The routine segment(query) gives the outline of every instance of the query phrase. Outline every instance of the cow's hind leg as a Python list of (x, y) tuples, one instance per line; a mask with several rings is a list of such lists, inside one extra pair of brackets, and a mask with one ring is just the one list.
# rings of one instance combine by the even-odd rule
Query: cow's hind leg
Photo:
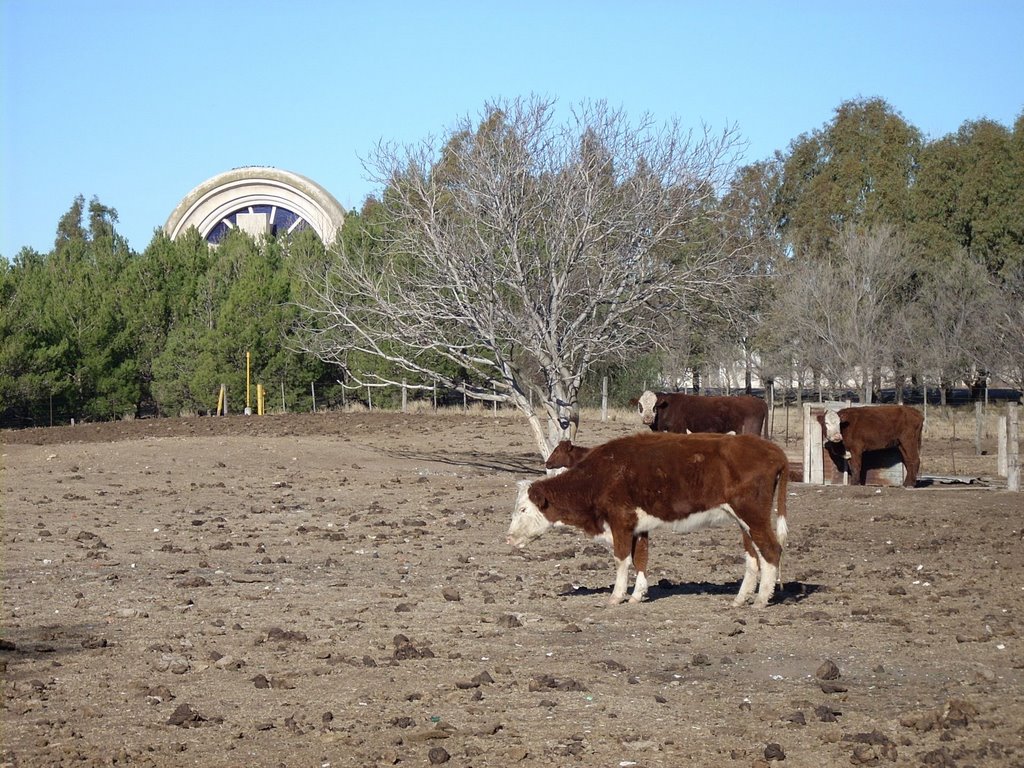
[(745, 553), (745, 571), (738, 595), (733, 601), (733, 605), (737, 607), (743, 605), (749, 601), (758, 583), (760, 568), (760, 558), (751, 538), (745, 531), (742, 537), (742, 541)]
[(609, 605), (617, 605), (624, 600), (627, 592), (629, 568), (632, 562), (633, 536), (631, 531), (612, 530), (612, 546), (616, 567), (616, 576), (612, 594), (609, 600)]
[(649, 535), (645, 532), (634, 536), (632, 540), (632, 561), (636, 574), (633, 592), (629, 599), (629, 603), (637, 603), (643, 600), (648, 590), (648, 583), (646, 575), (649, 553)]
[(899, 442), (898, 446), (906, 471), (903, 486), (912, 488), (916, 486), (916, 482), (920, 467), (920, 459), (918, 451), (912, 447), (905, 446), (903, 442)]
[(782, 548), (770, 526), (753, 533), (753, 542), (757, 552), (760, 569), (760, 582), (757, 596), (754, 601), (754, 608), (765, 608), (773, 597), (779, 570)]

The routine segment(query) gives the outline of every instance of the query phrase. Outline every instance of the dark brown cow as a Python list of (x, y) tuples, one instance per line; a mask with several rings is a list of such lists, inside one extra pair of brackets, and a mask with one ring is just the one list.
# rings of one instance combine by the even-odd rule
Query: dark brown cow
[(913, 487), (916, 483), (920, 467), (920, 450), (923, 426), (923, 415), (915, 409), (900, 404), (843, 408), (837, 411), (828, 410), (818, 415), (826, 445), (832, 444), (837, 446), (841, 443), (850, 466), (851, 482), (857, 486), (864, 483), (862, 458), (865, 452), (897, 447), (906, 470), (904, 486)]
[(546, 469), (569, 468), (573, 467), (589, 453), (590, 448), (572, 444), (571, 440), (562, 440), (555, 447), (545, 462)]
[[(681, 533), (731, 521), (740, 525), (746, 557), (745, 573), (734, 606), (748, 602), (760, 580), (755, 606), (764, 607), (774, 593), (782, 549), (787, 536), (786, 512), (787, 458), (777, 445), (756, 436), (687, 435), (642, 433), (616, 439), (591, 449), (587, 456), (567, 472), (540, 480), (520, 482), (507, 542), (521, 548), (554, 525), (571, 525), (611, 543), (616, 564), (616, 578), (610, 601), (614, 605), (626, 598), (629, 564), (635, 566), (636, 578), (630, 602), (640, 602), (647, 592), (647, 548), (637, 546), (645, 533), (663, 526)], [(777, 524), (772, 527), (772, 508), (777, 491)]]
[(647, 390), (635, 401), (643, 423), (656, 432), (700, 432), (749, 434), (766, 436), (767, 416), (768, 410), (766, 402), (759, 398), (747, 395), (733, 396), (699, 396), (682, 393), (657, 393)]

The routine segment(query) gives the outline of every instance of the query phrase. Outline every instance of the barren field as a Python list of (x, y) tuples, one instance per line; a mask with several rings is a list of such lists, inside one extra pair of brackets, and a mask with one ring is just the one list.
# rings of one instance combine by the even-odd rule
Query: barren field
[[(551, 532), (521, 553), (504, 544), (517, 479), (540, 476), (542, 466), (524, 421), (515, 415), (412, 415), (376, 412), (153, 420), (2, 433), (2, 695), (0, 766), (609, 766), (941, 766), (1024, 766), (1024, 497), (983, 483), (906, 489), (789, 486), (790, 541), (783, 562), (784, 588), (765, 611), (730, 607), (744, 567), (738, 532), (730, 528), (651, 536), (650, 599), (639, 605), (606, 606), (615, 572), (610, 552), (573, 531)], [(925, 435), (922, 473), (993, 475), (994, 456), (975, 457), (974, 441)], [(589, 446), (639, 429), (633, 420), (583, 421), (578, 442)]]

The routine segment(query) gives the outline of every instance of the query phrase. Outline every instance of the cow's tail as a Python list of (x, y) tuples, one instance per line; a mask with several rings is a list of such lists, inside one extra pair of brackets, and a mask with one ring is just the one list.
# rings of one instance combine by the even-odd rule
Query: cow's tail
[(777, 504), (776, 529), (776, 536), (781, 546), (785, 547), (786, 541), (788, 537), (788, 525), (786, 517), (787, 512), (786, 507), (788, 476), (788, 461), (782, 468), (778, 474), (776, 480)]
[[(776, 480), (777, 506), (776, 523), (776, 536), (780, 545), (784, 550), (788, 537), (788, 525), (786, 516), (787, 512), (786, 505), (789, 468), (787, 459), (778, 473)], [(782, 579), (781, 566), (782, 553), (780, 553), (780, 560), (776, 580), (780, 589), (784, 589), (784, 584)]]

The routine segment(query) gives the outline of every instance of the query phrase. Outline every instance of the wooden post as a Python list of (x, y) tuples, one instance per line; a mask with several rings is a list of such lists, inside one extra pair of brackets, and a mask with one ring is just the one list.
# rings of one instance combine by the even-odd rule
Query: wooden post
[[(803, 409), (803, 483), (823, 483), (820, 467), (820, 444), (816, 451), (814, 443), (820, 443), (820, 438), (816, 442), (811, 426), (811, 403), (805, 403)], [(820, 429), (816, 431), (820, 433)]]
[(981, 456), (981, 445), (983, 426), (983, 405), (981, 401), (975, 401), (975, 415), (976, 427), (975, 444), (976, 456)]
[(997, 448), (997, 474), (1002, 477), (1006, 477), (1008, 473), (1007, 460), (1007, 444), (1008, 420), (1007, 416), (999, 416), (998, 421)]
[[(311, 388), (312, 408), (312, 412), (315, 413), (317, 412), (316, 400), (315, 389), (315, 382), (311, 382)], [(344, 386), (343, 388), (343, 394), (344, 392)]]
[(605, 375), (602, 379), (602, 394), (601, 417), (602, 422), (607, 422), (608, 393), (608, 379)]
[(372, 410), (372, 398), (371, 389), (369, 385), (367, 385), (367, 394), (368, 410)]
[(1007, 487), (1009, 491), (1020, 492), (1020, 471), (1018, 406), (1012, 403), (1008, 405), (1007, 424)]
[(403, 378), (402, 382), (401, 391), (401, 412), (406, 414), (407, 410), (407, 384), (406, 379)]

